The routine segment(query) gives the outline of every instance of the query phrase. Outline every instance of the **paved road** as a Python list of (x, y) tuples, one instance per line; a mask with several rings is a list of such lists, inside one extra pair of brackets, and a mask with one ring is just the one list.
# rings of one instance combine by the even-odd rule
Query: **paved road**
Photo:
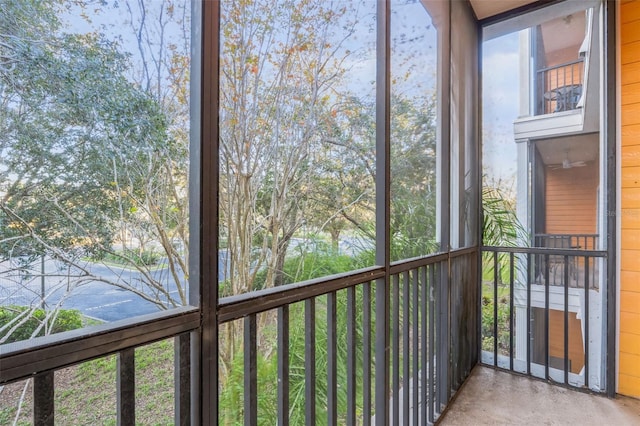
[[(158, 305), (132, 292), (101, 281), (88, 281), (78, 285), (67, 275), (75, 275), (78, 271), (69, 270), (58, 262), (47, 258), (44, 265), (45, 275), (46, 306), (55, 306), (63, 297), (62, 308), (77, 309), (85, 315), (103, 321), (110, 322), (160, 311)], [(42, 281), (40, 277), (41, 263), (36, 261), (32, 277), (24, 273), (6, 272), (11, 267), (5, 262), (0, 262), (0, 305), (12, 305), (32, 306), (40, 303), (42, 290)], [(102, 278), (107, 281), (136, 284), (141, 282), (142, 277), (140, 272), (129, 270), (116, 266), (107, 266), (103, 264), (87, 262), (85, 267), (94, 275)], [(173, 279), (170, 275), (168, 268), (160, 268), (150, 273), (157, 282), (168, 283), (170, 295), (178, 300), (178, 292)], [(340, 244), (340, 252), (352, 256), (366, 247), (361, 240), (345, 238)], [(221, 250), (219, 254), (219, 281), (224, 280), (229, 271), (226, 261), (228, 254), (226, 250)], [(298, 247), (305, 247), (305, 250), (313, 249), (307, 240), (294, 239), (290, 248), (293, 252)], [(145, 293), (156, 299), (156, 297), (146, 288)], [(186, 287), (183, 279), (182, 286)]]
[[(109, 322), (160, 311), (158, 305), (132, 292), (104, 282), (93, 280), (78, 284), (72, 279), (68, 279), (64, 275), (74, 275), (74, 270), (70, 271), (48, 258), (45, 262), (45, 280), (44, 284), (47, 306), (55, 306), (64, 297), (61, 307), (69, 309), (77, 309), (87, 316), (103, 321)], [(14, 273), (8, 274), (0, 268), (0, 305), (31, 305), (40, 303), (42, 288), (42, 282), (40, 277), (31, 277)], [(139, 284), (142, 280), (142, 273), (132, 270), (88, 262), (85, 267), (90, 270), (93, 275), (101, 277), (105, 280), (116, 282)], [(173, 283), (174, 279), (170, 276), (168, 268), (160, 268), (151, 272), (153, 279), (163, 283)], [(171, 297), (178, 298), (178, 292), (175, 284), (168, 284)], [(149, 290), (144, 289), (144, 294), (153, 295)]]

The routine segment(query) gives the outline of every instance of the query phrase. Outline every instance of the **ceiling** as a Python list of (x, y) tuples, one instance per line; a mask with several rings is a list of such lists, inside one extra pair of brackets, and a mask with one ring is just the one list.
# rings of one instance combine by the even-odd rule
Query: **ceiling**
[(478, 19), (482, 19), (496, 15), (527, 4), (534, 2), (538, 0), (469, 0), (472, 6)]
[[(544, 50), (547, 55), (551, 52), (555, 52), (572, 47), (574, 48), (575, 59), (577, 60), (578, 50), (585, 37), (585, 22), (586, 16), (584, 11), (560, 17), (547, 22), (541, 25), (541, 34), (543, 42)], [(568, 60), (563, 58), (565, 62)], [(546, 61), (549, 62), (549, 57)]]
[(569, 136), (551, 139), (536, 141), (536, 146), (545, 165), (557, 165), (562, 163), (565, 158), (571, 162), (580, 161), (588, 162), (598, 160), (599, 142), (599, 136), (596, 132), (592, 134)]

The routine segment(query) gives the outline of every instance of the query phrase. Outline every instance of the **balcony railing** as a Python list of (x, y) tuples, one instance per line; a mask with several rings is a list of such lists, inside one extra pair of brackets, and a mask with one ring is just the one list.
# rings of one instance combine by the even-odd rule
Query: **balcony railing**
[(536, 247), (572, 249), (589, 250), (593, 250), (597, 249), (598, 239), (598, 234), (535, 234), (534, 243), (535, 248)]
[[(237, 411), (230, 413), (232, 420), (222, 411), (219, 422), (242, 421), (246, 424), (254, 424), (265, 415), (259, 402), (267, 397), (269, 383), (277, 382), (277, 401), (275, 405), (277, 424), (363, 424), (379, 424), (380, 416), (388, 418), (387, 424), (433, 424), (453, 393), (468, 375), (478, 356), (476, 330), (472, 325), (477, 324), (477, 294), (474, 290), (477, 266), (477, 249), (469, 249), (392, 264), (388, 283), (383, 268), (373, 268), (332, 278), (279, 287), (222, 299), (219, 310), (220, 335), (229, 334), (227, 327), (233, 327), (235, 334), (244, 334), (244, 359), (243, 419), (237, 419)], [(277, 378), (259, 369), (259, 359), (275, 351), (277, 358)], [(274, 348), (258, 336), (269, 335), (269, 329), (277, 329)], [(304, 333), (290, 327), (296, 316), (303, 317)], [(291, 399), (291, 389), (304, 387), (304, 398)], [(295, 420), (289, 418), (295, 412), (300, 413)]]
[(584, 60), (581, 58), (576, 60), (558, 65), (544, 68), (537, 70), (535, 84), (536, 115), (548, 114), (573, 110), (577, 108), (583, 89), (584, 67)]
[[(546, 279), (553, 286), (561, 286), (566, 285), (576, 288), (582, 288), (586, 278), (590, 278), (589, 283), (592, 289), (599, 288), (598, 262), (585, 263), (584, 259), (579, 256), (565, 256), (552, 253), (548, 255), (534, 255), (533, 259), (534, 267), (534, 283), (544, 283)], [(598, 234), (535, 234), (535, 247), (540, 247), (565, 250), (565, 249), (582, 250), (598, 250)]]
[[(601, 359), (599, 350), (591, 351), (590, 344), (600, 345), (603, 341), (602, 320), (593, 324), (592, 318), (601, 319), (602, 297), (597, 284), (599, 271), (604, 269), (606, 252), (587, 249), (483, 247), (483, 264), (482, 292), (483, 314), (482, 335), (483, 345), (482, 362), (500, 368), (554, 381), (565, 386), (604, 391), (603, 382), (595, 378), (600, 376), (600, 366), (594, 364)], [(554, 258), (559, 259), (560, 269), (554, 272)], [(578, 269), (573, 277), (571, 264)]]
[[(394, 263), (389, 268), (375, 267), (336, 276), (219, 299), (216, 316), (219, 335), (239, 336), (240, 354), (232, 373), (242, 376), (239, 398), (229, 414), (220, 406), (218, 423), (225, 423), (227, 413), (249, 426), (272, 417), (279, 425), (324, 423), (331, 424), (433, 424), (479, 359), (478, 325), (479, 321), (477, 282), (478, 248), (471, 248)], [(26, 341), (4, 345), (0, 354), (0, 385), (33, 378), (33, 424), (52, 425), (55, 417), (56, 371), (110, 354), (117, 354), (116, 378), (117, 424), (136, 424), (136, 349), (151, 342), (174, 338), (174, 407), (158, 407), (173, 413), (176, 424), (191, 424), (194, 407), (213, 402), (204, 393), (217, 388), (222, 396), (226, 383), (209, 384), (202, 368), (216, 368), (216, 360), (193, 358), (199, 334), (207, 335), (199, 310), (191, 306), (122, 322), (48, 336), (32, 342)], [(277, 396), (274, 404), (262, 404), (270, 390), (276, 389)], [(276, 371), (261, 367), (272, 360), (277, 363)], [(221, 349), (220, 340), (209, 343)], [(301, 417), (291, 418), (297, 411)]]
[(174, 406), (165, 407), (166, 412), (173, 412), (175, 424), (189, 424), (191, 397), (191, 372), (190, 349), (194, 331), (198, 330), (200, 319), (198, 308), (184, 307), (165, 312), (141, 316), (133, 320), (124, 320), (87, 329), (80, 329), (39, 338), (35, 341), (21, 341), (1, 346), (0, 354), (0, 385), (26, 379), (33, 379), (33, 405), (32, 424), (37, 425), (53, 425), (55, 417), (55, 393), (62, 390), (55, 387), (55, 373), (67, 367), (112, 354), (117, 355), (116, 382), (112, 385), (116, 391), (116, 420), (118, 424), (136, 424), (136, 389), (135, 350), (149, 343), (174, 338), (175, 377)]

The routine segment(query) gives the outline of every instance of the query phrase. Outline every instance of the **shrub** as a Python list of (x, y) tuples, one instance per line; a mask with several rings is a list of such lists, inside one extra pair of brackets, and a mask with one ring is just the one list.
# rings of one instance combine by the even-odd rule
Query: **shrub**
[(124, 249), (126, 250), (113, 253), (100, 253), (100, 255), (94, 256), (91, 258), (94, 260), (103, 260), (121, 265), (128, 265), (132, 263), (136, 266), (154, 266), (159, 262), (161, 257), (159, 253), (151, 250), (144, 250)]
[[(289, 284), (332, 275), (349, 271), (354, 269), (354, 262), (352, 258), (346, 255), (341, 255), (330, 252), (320, 252), (316, 253), (307, 253), (286, 260), (284, 264), (284, 284)], [(264, 287), (266, 278), (266, 270), (261, 270), (256, 276), (254, 289), (259, 289)]]
[[(494, 303), (493, 298), (485, 295), (482, 298), (482, 349), (486, 351), (493, 351), (494, 347)], [(509, 305), (507, 297), (500, 297), (498, 301), (498, 314), (497, 318), (498, 326), (498, 352), (503, 355), (509, 355), (509, 332), (510, 328), (509, 321)]]
[[(61, 309), (56, 315), (51, 315), (47, 320), (47, 325), (41, 328), (35, 337), (44, 336), (47, 329), (49, 335), (79, 328), (83, 326), (81, 313), (76, 310)], [(38, 308), (28, 315), (21, 325), (14, 331), (11, 334), (4, 343), (8, 343), (30, 339), (35, 331), (45, 320), (47, 313), (42, 309)], [(22, 306), (6, 306), (0, 308), (0, 329), (1, 329), (26, 310), (30, 310), (30, 307)], [(3, 333), (7, 333), (13, 326), (9, 326)]]

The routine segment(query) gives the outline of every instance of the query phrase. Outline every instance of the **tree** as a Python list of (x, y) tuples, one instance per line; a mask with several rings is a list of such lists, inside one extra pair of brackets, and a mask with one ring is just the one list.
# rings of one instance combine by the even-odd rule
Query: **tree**
[[(162, 71), (160, 80), (152, 71), (144, 75), (147, 80), (160, 81), (161, 87), (144, 86), (131, 80), (133, 59), (123, 52), (120, 45), (97, 32), (82, 34), (66, 33), (58, 15), (62, 10), (62, 2), (8, 1), (0, 13), (0, 121), (3, 130), (0, 136), (1, 163), (0, 168), (0, 258), (26, 270), (34, 258), (48, 256), (68, 265), (67, 292), (86, 282), (101, 281), (131, 291), (164, 309), (186, 303), (187, 245), (187, 213), (188, 115), (187, 90), (189, 77), (183, 66), (188, 59), (182, 46), (164, 44), (158, 48), (169, 53), (154, 63)], [(85, 258), (103, 259), (106, 255), (137, 271), (139, 279), (135, 281), (109, 278), (93, 273)], [(143, 256), (144, 242), (160, 245), (172, 279), (159, 279)], [(137, 235), (143, 245), (134, 250), (127, 246), (127, 235)], [(167, 1), (165, 19), (173, 19), (177, 9)], [(6, 275), (14, 273), (13, 266), (2, 272)], [(114, 250), (114, 243), (121, 243), (123, 250)], [(177, 19), (185, 26), (183, 15)]]
[[(282, 283), (282, 268), (290, 240), (306, 221), (305, 217), (312, 201), (310, 195), (315, 182), (314, 170), (324, 137), (330, 130), (331, 104), (338, 98), (341, 81), (347, 70), (345, 62), (351, 53), (343, 44), (353, 34), (358, 15), (342, 3), (309, 0), (284, 4), (271, 0), (230, 2), (223, 7), (221, 69), (221, 175), (220, 208), (222, 217), (221, 232), (225, 238), (230, 262), (227, 293), (236, 294), (252, 290), (257, 286), (272, 286)], [(263, 267), (268, 271), (265, 283), (255, 283), (256, 272)], [(339, 28), (335, 21), (344, 23)]]
[[(336, 206), (341, 188), (337, 174), (327, 175), (322, 171), (335, 170), (344, 159), (331, 153), (331, 139), (335, 132), (336, 107), (347, 95), (344, 80), (354, 54), (348, 46), (356, 30), (361, 4), (312, 0), (286, 2), (271, 0), (247, 0), (222, 3), (220, 80), (220, 235), (229, 264), (226, 280), (221, 287), (223, 295), (244, 293), (258, 288), (276, 286), (286, 282), (285, 263), (292, 238), (304, 228), (314, 232), (325, 229), (324, 223), (336, 224), (344, 205)], [(239, 345), (237, 325), (230, 323), (221, 330), (220, 349), (222, 383), (229, 375)], [(261, 327), (273, 319), (268, 316), (261, 316)], [(328, 197), (329, 192), (318, 191), (320, 184), (334, 193)], [(356, 199), (339, 201), (351, 204), (360, 202)]]
[(436, 104), (435, 93), (412, 99), (398, 96), (392, 97), (391, 124), (391, 229), (392, 239), (391, 256), (394, 261), (433, 253), (438, 248), (436, 238), (436, 187), (437, 183), (436, 166)]

